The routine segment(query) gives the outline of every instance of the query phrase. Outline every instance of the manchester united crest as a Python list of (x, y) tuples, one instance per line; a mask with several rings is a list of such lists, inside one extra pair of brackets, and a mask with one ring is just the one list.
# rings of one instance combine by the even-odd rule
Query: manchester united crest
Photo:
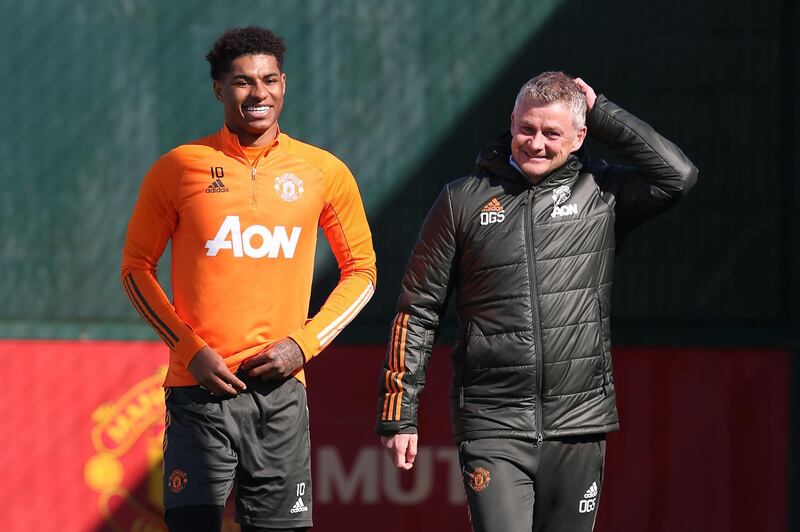
[(471, 473), (465, 471), (465, 472), (469, 478), (469, 484), (472, 489), (477, 492), (483, 491), (488, 485), (491, 479), (490, 471), (482, 467), (478, 467)]
[(170, 473), (168, 480), (168, 484), (170, 491), (176, 494), (180, 492), (184, 489), (188, 482), (188, 478), (186, 473), (180, 469), (176, 469)]
[(276, 177), (274, 188), (279, 197), (286, 202), (293, 202), (299, 199), (302, 195), (304, 191), (303, 182), (300, 178), (293, 174), (289, 173), (285, 173)]
[(556, 207), (560, 206), (565, 203), (569, 198), (571, 194), (571, 190), (569, 186), (563, 185), (556, 188), (552, 193), (553, 202)]

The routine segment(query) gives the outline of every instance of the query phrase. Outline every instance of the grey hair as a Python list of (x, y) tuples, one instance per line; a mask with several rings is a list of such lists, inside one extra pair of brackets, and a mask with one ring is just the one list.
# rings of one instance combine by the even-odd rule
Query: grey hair
[(571, 112), (573, 124), (578, 131), (585, 125), (587, 106), (586, 98), (578, 86), (571, 77), (562, 72), (549, 71), (539, 74), (524, 84), (520, 90), (515, 101), (515, 110), (522, 102), (533, 101), (545, 104), (557, 102), (562, 103)]

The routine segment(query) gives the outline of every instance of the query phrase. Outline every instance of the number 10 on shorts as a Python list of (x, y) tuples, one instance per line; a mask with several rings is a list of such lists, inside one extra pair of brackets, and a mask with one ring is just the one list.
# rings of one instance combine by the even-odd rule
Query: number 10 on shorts
[(305, 495), (305, 483), (298, 483), (297, 486), (296, 491), (296, 495), (299, 497)]

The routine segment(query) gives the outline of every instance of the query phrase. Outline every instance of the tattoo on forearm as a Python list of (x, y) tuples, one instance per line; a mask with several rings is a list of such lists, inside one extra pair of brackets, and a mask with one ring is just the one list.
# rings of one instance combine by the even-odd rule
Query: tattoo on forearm
[(286, 375), (303, 366), (304, 358), (302, 352), (297, 344), (291, 340), (285, 340), (275, 344), (274, 348), (276, 351), (275, 358), (280, 360), (283, 366)]

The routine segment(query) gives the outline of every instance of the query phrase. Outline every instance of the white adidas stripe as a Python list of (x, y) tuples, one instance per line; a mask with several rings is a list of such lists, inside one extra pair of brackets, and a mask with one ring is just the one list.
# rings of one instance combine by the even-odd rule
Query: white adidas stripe
[(362, 300), (365, 298), (369, 299), (374, 291), (374, 285), (370, 282), (365, 289), (359, 296), (354, 303), (337, 318), (317, 335), (318, 340), (319, 340), (328, 335), (329, 332), (340, 324), (342, 320), (346, 319), (349, 314), (353, 311), (353, 309), (361, 305)]
[(350, 307), (335, 320), (319, 333), (317, 337), (320, 343), (320, 348), (322, 348), (335, 338), (348, 323), (355, 317), (371, 298), (374, 292), (374, 286), (371, 281), (362, 293)]

